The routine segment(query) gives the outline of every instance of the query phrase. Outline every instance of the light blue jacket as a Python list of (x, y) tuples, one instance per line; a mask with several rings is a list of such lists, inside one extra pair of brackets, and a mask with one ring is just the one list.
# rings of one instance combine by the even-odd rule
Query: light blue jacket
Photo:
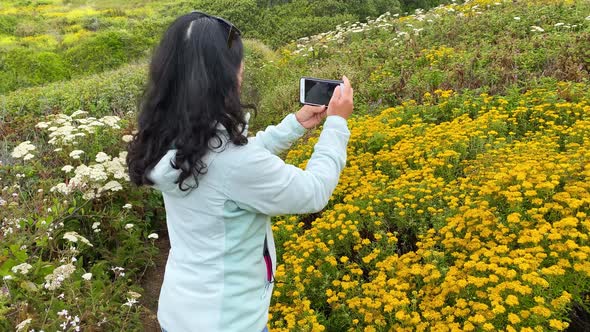
[[(154, 182), (154, 188), (162, 192), (165, 205), (167, 222), (171, 246), (159, 300), (158, 320), (167, 332), (214, 331), (232, 332), (260, 331), (266, 326), (273, 286), (267, 280), (267, 264), (263, 258), (263, 244), (266, 235), (272, 261), (270, 270), (276, 270), (276, 254), (269, 216), (318, 212), (326, 206), (337, 184), (346, 160), (346, 148), (350, 134), (345, 118), (337, 116), (328, 116), (317, 144), (305, 170), (287, 164), (277, 155), (289, 148), (306, 131), (290, 113), (280, 124), (259, 132), (243, 147), (230, 143), (224, 148), (215, 148), (218, 142), (212, 142), (212, 152), (206, 155), (207, 173), (199, 178), (199, 187), (189, 193), (181, 192), (175, 183), (180, 171), (171, 167), (170, 163), (174, 158), (176, 149), (169, 150), (147, 176)], [(227, 140), (227, 132), (223, 126), (218, 126), (224, 144)], [(187, 180), (182, 188), (195, 182)]]

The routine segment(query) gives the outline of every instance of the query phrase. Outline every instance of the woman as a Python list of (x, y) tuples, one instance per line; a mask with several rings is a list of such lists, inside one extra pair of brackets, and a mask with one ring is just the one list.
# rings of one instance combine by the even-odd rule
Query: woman
[[(247, 138), (247, 117), (240, 102), (240, 90), (244, 68), (242, 43), (239, 30), (225, 20), (194, 11), (177, 19), (166, 31), (150, 65), (149, 80), (140, 108), (138, 131), (129, 147), (127, 163), (132, 181), (139, 186), (147, 185), (162, 191), (171, 246), (159, 300), (158, 319), (164, 331), (265, 331), (273, 286), (276, 257), (269, 216), (317, 212), (324, 208), (337, 184), (346, 159), (346, 146), (350, 135), (346, 120), (353, 112), (353, 91), (347, 78), (344, 85), (335, 92), (327, 108), (305, 106), (294, 114), (289, 114), (278, 126), (270, 126), (252, 138)], [(308, 129), (318, 125), (326, 118), (320, 138), (305, 171), (284, 162), (276, 155), (284, 151)]]

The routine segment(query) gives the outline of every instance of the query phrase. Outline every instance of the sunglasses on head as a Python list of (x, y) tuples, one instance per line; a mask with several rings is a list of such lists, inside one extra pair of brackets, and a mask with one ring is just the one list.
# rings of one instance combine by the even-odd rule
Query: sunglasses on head
[(229, 28), (229, 30), (227, 42), (228, 48), (231, 48), (233, 41), (234, 40), (235, 40), (237, 36), (241, 36), (241, 32), (237, 27), (227, 20), (220, 17), (210, 15), (206, 13), (198, 11), (197, 12), (196, 10), (191, 12), (191, 14), (199, 14), (203, 16), (215, 19)]

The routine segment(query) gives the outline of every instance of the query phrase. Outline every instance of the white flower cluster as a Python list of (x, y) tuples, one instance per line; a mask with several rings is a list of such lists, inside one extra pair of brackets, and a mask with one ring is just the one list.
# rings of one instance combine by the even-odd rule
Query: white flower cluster
[(124, 277), (125, 275), (124, 268), (120, 267), (116, 266), (118, 267), (112, 267), (111, 269), (114, 273), (116, 277)]
[(553, 25), (555, 26), (553, 27), (558, 28), (562, 28), (567, 30), (570, 29), (576, 29), (580, 25), (576, 24), (573, 25), (562, 22), (559, 22)]
[(79, 325), (81, 321), (79, 317), (77, 315), (73, 317), (69, 315), (67, 310), (65, 309), (57, 313), (59, 317), (63, 318), (65, 320), (63, 323), (59, 324), (63, 331), (68, 331), (70, 327), (71, 327), (73, 331), (80, 331), (81, 329), (80, 325)]
[(87, 239), (81, 235), (74, 231), (69, 231), (71, 232), (67, 232), (63, 235), (63, 239), (65, 239), (71, 242), (76, 243), (79, 241), (91, 247), (93, 247), (94, 246), (90, 243), (88, 239)]
[(4, 218), (1, 224), (0, 225), (0, 236), (1, 234), (3, 238), (15, 232), (15, 230), (21, 229), (21, 223), (26, 220), (22, 218), (11, 219), (5, 218)]
[(45, 277), (46, 282), (44, 285), (45, 288), (49, 290), (55, 290), (60, 287), (63, 281), (70, 277), (75, 270), (75, 266), (70, 263), (58, 267), (50, 274)]
[[(367, 23), (357, 22), (354, 23), (346, 22), (342, 25), (338, 25), (335, 30), (308, 37), (301, 38), (297, 40), (296, 47), (293, 53), (305, 57), (319, 48), (330, 48), (329, 44), (333, 42), (342, 43), (345, 41), (344, 37), (350, 35), (369, 31), (377, 29), (393, 31), (396, 35), (393, 39), (394, 45), (398, 46), (403, 40), (408, 39), (412, 36), (420, 35), (426, 25), (433, 24), (444, 15), (451, 15), (466, 16), (466, 13), (481, 14), (484, 9), (470, 0), (467, 0), (460, 4), (453, 3), (436, 7), (426, 11), (422, 9), (417, 9), (414, 14), (402, 17), (398, 14), (391, 15), (390, 11), (373, 20), (367, 19)], [(503, 0), (500, 2), (494, 2), (496, 7), (512, 0)], [(490, 8), (490, 4), (485, 7)], [(521, 18), (514, 18), (518, 20)]]
[(19, 332), (25, 330), (25, 328), (33, 321), (31, 320), (33, 319), (29, 318), (16, 325), (15, 330), (16, 328), (16, 332)]
[(92, 231), (93, 229), (94, 233), (99, 233), (101, 231), (100, 226), (100, 222), (94, 222), (92, 226)]
[[(112, 158), (103, 152), (98, 153), (96, 157), (97, 164), (88, 166), (83, 164), (77, 167), (74, 171), (74, 176), (66, 183), (60, 183), (50, 189), (51, 192), (57, 191), (65, 195), (69, 195), (76, 190), (81, 190), (84, 194), (84, 199), (90, 199), (99, 197), (106, 192), (114, 192), (124, 189), (120, 181), (129, 181), (129, 176), (126, 171), (126, 163), (127, 151), (121, 151), (118, 157)], [(71, 172), (74, 166), (67, 165), (62, 168), (65, 173)]]
[(37, 123), (36, 128), (45, 129), (50, 131), (48, 143), (54, 145), (60, 144), (63, 145), (73, 145), (77, 144), (76, 138), (80, 137), (84, 137), (88, 134), (92, 134), (96, 132), (96, 128), (101, 127), (109, 127), (115, 129), (120, 129), (119, 122), (121, 119), (116, 116), (106, 116), (99, 119), (94, 117), (79, 117), (88, 114), (88, 112), (79, 110), (70, 115), (60, 114), (48, 116), (49, 120), (50, 121)]
[(133, 137), (134, 139), (133, 135), (124, 135), (123, 137), (122, 135), (122, 140), (127, 143), (131, 142), (132, 140), (133, 142)]
[(26, 161), (31, 159), (35, 156), (29, 152), (33, 151), (37, 148), (29, 141), (25, 141), (20, 144), (16, 147), (14, 149), (11, 155), (13, 158), (19, 159), (21, 158)]
[(403, 23), (400, 19), (400, 15), (387, 12), (373, 20), (368, 19), (367, 23), (356, 22), (351, 24), (345, 21), (343, 25), (338, 25), (335, 30), (309, 37), (302, 38), (298, 40), (297, 48), (293, 54), (302, 54), (302, 56), (306, 56), (314, 50), (314, 45), (317, 49), (321, 44), (321, 48), (329, 48), (328, 43), (334, 41), (340, 43), (344, 43), (344, 37), (349, 35), (378, 29), (395, 31), (396, 36), (392, 39), (397, 46), (401, 39), (407, 39), (412, 35), (419, 35), (423, 30), (424, 24), (431, 24), (441, 17), (440, 12), (454, 12), (455, 3), (447, 6), (442, 5), (432, 9), (427, 12), (422, 9), (417, 9), (413, 15), (403, 17)]
[(24, 275), (27, 274), (32, 267), (30, 264), (26, 263), (23, 263), (12, 267), (12, 269), (11, 269), (13, 273), (20, 273)]
[[(320, 47), (327, 48), (329, 47), (324, 43), (335, 41), (340, 43), (343, 42), (343, 38), (349, 34), (362, 32), (380, 28), (390, 28), (394, 25), (390, 23), (392, 14), (388, 12), (374, 20), (370, 20), (366, 23), (357, 22), (350, 24), (350, 22), (346, 22), (342, 25), (338, 25), (334, 31), (330, 31), (309, 37), (304, 37), (299, 39), (297, 45), (297, 49), (292, 53), (297, 54), (301, 54), (305, 56), (314, 51), (314, 45), (319, 46), (318, 44), (324, 44)], [(396, 14), (392, 17), (397, 17), (400, 15)]]

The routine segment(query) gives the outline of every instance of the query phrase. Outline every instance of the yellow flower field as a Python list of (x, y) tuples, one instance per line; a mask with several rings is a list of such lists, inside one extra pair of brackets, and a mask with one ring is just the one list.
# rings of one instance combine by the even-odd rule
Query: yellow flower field
[[(283, 263), (278, 268), (271, 318), (273, 331), (324, 331), (326, 324), (344, 331), (498, 331), (531, 331), (564, 330), (569, 325), (564, 319), (573, 300), (584, 301), (583, 294), (590, 287), (590, 247), (588, 237), (590, 228), (590, 104), (587, 85), (560, 83), (550, 89), (536, 88), (517, 97), (462, 96), (450, 91), (437, 91), (435, 105), (416, 105), (413, 101), (372, 116), (350, 120), (352, 134), (348, 152), (348, 163), (330, 206), (313, 220), (293, 217), (275, 221), (275, 235), (285, 246), (280, 251)], [(304, 167), (317, 138), (313, 138), (289, 153), (289, 161)], [(454, 112), (454, 120), (440, 124), (424, 122), (425, 113)]]

